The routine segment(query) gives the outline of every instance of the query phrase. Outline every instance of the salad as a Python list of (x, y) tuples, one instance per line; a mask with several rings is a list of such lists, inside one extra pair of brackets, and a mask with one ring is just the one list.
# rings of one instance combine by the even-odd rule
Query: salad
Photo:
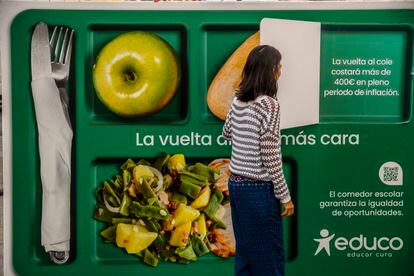
[(93, 216), (95, 220), (104, 222), (108, 225), (100, 233), (105, 242), (114, 244), (128, 253), (136, 255), (149, 265), (156, 267), (161, 260), (187, 264), (210, 252), (225, 258), (235, 255), (235, 244), (232, 225), (227, 182), (229, 173), (228, 167), (229, 159), (217, 159), (207, 165), (199, 162), (192, 165), (187, 165), (183, 154), (175, 154), (161, 153), (159, 157), (152, 163), (144, 159), (135, 162), (129, 158), (120, 167), (120, 174), (113, 179), (105, 181), (95, 190), (96, 206)]

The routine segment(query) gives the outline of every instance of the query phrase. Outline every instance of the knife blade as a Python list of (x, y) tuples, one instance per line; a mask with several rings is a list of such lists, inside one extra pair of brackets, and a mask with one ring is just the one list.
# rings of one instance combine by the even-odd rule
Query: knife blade
[(51, 65), (51, 57), (49, 41), (49, 33), (47, 24), (43, 23), (44, 22), (39, 22), (36, 26), (32, 36), (31, 47), (31, 62), (32, 80), (36, 80), (45, 77), (50, 77), (52, 72)]

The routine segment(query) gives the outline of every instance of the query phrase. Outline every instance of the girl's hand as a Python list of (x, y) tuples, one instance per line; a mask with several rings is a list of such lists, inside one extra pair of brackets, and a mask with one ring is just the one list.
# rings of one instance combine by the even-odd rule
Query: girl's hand
[(283, 211), (281, 215), (283, 216), (281, 217), (286, 217), (290, 216), (294, 214), (294, 205), (292, 201), (291, 200), (285, 203), (283, 203), (284, 210)]

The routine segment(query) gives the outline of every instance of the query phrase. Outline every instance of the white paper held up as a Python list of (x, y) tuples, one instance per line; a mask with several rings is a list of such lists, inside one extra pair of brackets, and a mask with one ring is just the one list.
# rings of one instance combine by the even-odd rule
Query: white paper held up
[(284, 129), (315, 124), (319, 123), (319, 104), (320, 82), (320, 42), (321, 26), (320, 22), (313, 22), (264, 18), (260, 24), (260, 45), (271, 45), (280, 51), (282, 56), (282, 73), (278, 83), (278, 98), (281, 108), (280, 128)]

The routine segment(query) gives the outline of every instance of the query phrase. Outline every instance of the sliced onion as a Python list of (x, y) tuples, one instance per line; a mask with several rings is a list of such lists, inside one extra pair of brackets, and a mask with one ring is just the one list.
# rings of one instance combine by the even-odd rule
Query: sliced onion
[(120, 207), (115, 207), (111, 206), (107, 200), (107, 195), (108, 194), (104, 193), (103, 194), (104, 203), (107, 209), (111, 212), (115, 213), (119, 213), (120, 211)]
[(152, 172), (158, 179), (157, 185), (154, 189), (154, 192), (158, 192), (163, 186), (163, 176), (161, 172), (155, 168), (154, 168), (150, 166), (147, 167), (152, 171)]
[(158, 193), (157, 191), (157, 195), (159, 199), (164, 206), (167, 206), (169, 203), (168, 195), (165, 191), (161, 190)]

